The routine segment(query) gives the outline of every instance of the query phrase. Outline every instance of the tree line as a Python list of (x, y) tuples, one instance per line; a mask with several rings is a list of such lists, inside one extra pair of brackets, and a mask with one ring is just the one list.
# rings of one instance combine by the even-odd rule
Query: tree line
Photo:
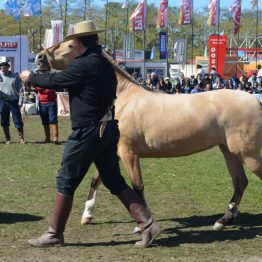
[[(3, 10), (0, 11), (0, 17), (2, 24), (0, 31), (0, 36), (23, 35), (28, 35), (30, 44), (30, 51), (36, 53), (41, 49), (41, 45), (44, 41), (45, 30), (51, 27), (50, 20), (63, 20), (65, 25), (64, 35), (67, 34), (68, 25), (85, 20), (90, 19), (94, 20), (97, 26), (101, 28), (107, 27), (106, 33), (100, 35), (100, 42), (112, 48), (119, 49), (123, 49), (123, 36), (127, 31), (128, 18), (136, 7), (139, 2), (133, 1), (129, 2), (129, 10), (121, 8), (122, 3), (108, 2), (108, 5), (98, 6), (89, 1), (77, 0), (68, 0), (66, 5), (58, 5), (54, 0), (45, 0), (45, 4), (42, 8), (42, 17), (22, 17), (20, 22), (15, 20), (11, 17), (6, 16)], [(205, 8), (194, 10), (193, 15), (193, 26), (189, 25), (185, 26), (178, 25), (180, 7), (168, 7), (168, 19), (169, 23), (168, 30), (168, 47), (171, 51), (177, 38), (186, 38), (188, 43), (188, 58), (192, 55), (203, 55), (210, 34), (218, 34), (223, 33), (227, 35), (232, 35), (234, 23), (232, 16), (228, 9), (222, 8), (220, 12), (219, 26), (216, 27), (207, 25), (207, 20), (209, 15), (209, 11), (207, 7)], [(153, 46), (158, 47), (159, 43), (159, 33), (160, 29), (156, 29), (156, 18), (159, 7), (154, 4), (147, 4), (147, 10), (146, 29), (145, 34), (143, 32), (135, 33), (135, 45), (136, 49), (151, 50)], [(256, 32), (258, 32), (258, 36), (262, 37), (262, 28), (261, 19), (257, 21), (253, 10), (242, 10), (240, 31), (236, 38), (251, 37), (256, 37)], [(262, 10), (258, 10), (258, 18), (261, 18)]]

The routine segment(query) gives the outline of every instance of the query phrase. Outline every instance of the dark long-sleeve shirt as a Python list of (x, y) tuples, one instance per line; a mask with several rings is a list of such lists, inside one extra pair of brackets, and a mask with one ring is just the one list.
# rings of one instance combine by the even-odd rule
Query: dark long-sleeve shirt
[(72, 128), (82, 127), (90, 125), (90, 121), (99, 121), (107, 112), (108, 108), (116, 97), (116, 93), (117, 79), (113, 67), (107, 59), (102, 54), (102, 50), (101, 46), (94, 46), (96, 47), (89, 48), (80, 56), (76, 57), (72, 63), (61, 72), (49, 74), (30, 74), (29, 78), (29, 82), (36, 86), (40, 86), (43, 88), (55, 89), (66, 88), (68, 89), (72, 125)]

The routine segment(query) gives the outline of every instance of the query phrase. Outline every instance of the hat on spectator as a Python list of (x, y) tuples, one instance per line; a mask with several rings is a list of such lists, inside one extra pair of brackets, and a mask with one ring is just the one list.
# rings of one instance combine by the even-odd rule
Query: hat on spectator
[(0, 67), (4, 66), (9, 67), (10, 67), (10, 64), (7, 62), (2, 62), (1, 64), (0, 62)]
[(68, 40), (79, 37), (94, 35), (105, 31), (104, 29), (100, 29), (96, 28), (96, 27), (93, 21), (91, 20), (87, 20), (89, 21), (84, 21), (75, 24), (74, 34), (70, 35), (65, 37), (64, 40)]
[(165, 77), (165, 80), (169, 80), (170, 78), (169, 77)]

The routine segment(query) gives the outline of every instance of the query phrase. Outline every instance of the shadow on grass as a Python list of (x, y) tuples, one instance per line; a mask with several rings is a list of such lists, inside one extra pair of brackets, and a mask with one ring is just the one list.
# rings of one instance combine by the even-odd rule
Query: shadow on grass
[[(262, 214), (257, 214), (239, 213), (238, 216), (232, 224), (232, 225), (221, 231), (213, 231), (211, 227), (223, 214), (219, 214), (210, 216), (196, 216), (180, 218), (174, 218), (169, 220), (171, 221), (178, 222), (181, 226), (166, 229), (164, 233), (168, 234), (168, 237), (157, 240), (156, 243), (161, 246), (171, 247), (180, 245), (181, 244), (203, 244), (212, 243), (218, 241), (233, 241), (251, 239), (262, 236)], [(210, 226), (210, 230), (194, 230), (194, 228), (201, 227), (205, 226)]]
[(28, 214), (14, 213), (0, 212), (0, 224), (12, 224), (20, 222), (23, 222), (38, 221), (43, 219), (43, 217), (39, 216), (32, 215)]
[[(195, 216), (180, 218), (174, 218), (169, 220), (176, 222), (177, 222), (184, 226), (185, 227), (196, 227), (207, 226), (211, 226), (220, 218), (225, 214), (220, 213), (222, 214), (218, 214), (207, 216)], [(234, 226), (250, 227), (255, 226), (262, 226), (262, 214), (257, 214), (241, 213), (239, 212), (236, 218), (232, 224)]]
[[(173, 228), (166, 228), (164, 232), (153, 243), (151, 247), (159, 246), (166, 247), (173, 247), (185, 244), (208, 244), (216, 242), (231, 241), (254, 239), (259, 236), (262, 236), (262, 215), (260, 214), (239, 213), (238, 216), (232, 225), (221, 231), (213, 231), (211, 227), (223, 214), (219, 214), (208, 216), (195, 216), (179, 218), (160, 219), (159, 222), (164, 221), (177, 222), (181, 224)], [(67, 243), (66, 246), (81, 246), (85, 247), (102, 246), (133, 245), (136, 241), (131, 240), (121, 241), (83, 243)], [(122, 222), (116, 221), (109, 221), (105, 223), (134, 223), (131, 221)], [(210, 230), (203, 229), (195, 230), (199, 227), (207, 227), (210, 226)], [(96, 225), (100, 224), (104, 223), (96, 223)]]

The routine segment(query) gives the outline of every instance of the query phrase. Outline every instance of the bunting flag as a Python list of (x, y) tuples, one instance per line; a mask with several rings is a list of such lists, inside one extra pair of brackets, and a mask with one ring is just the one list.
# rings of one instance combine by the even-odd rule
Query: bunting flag
[(168, 19), (167, 15), (168, 7), (168, 0), (162, 0), (160, 4), (160, 7), (158, 11), (157, 18), (157, 27), (162, 28), (166, 28), (168, 24)]
[(208, 7), (210, 11), (209, 12), (209, 17), (207, 23), (209, 25), (213, 26), (217, 26), (218, 24), (218, 18), (219, 4), (219, 0), (210, 0), (210, 3)]
[(234, 0), (234, 1), (233, 5), (231, 5), (229, 10), (232, 14), (234, 19), (234, 34), (237, 34), (239, 30), (240, 26), (241, 9), (241, 6), (242, 0)]
[(131, 15), (129, 19), (131, 22), (132, 26), (131, 30), (134, 32), (137, 32), (142, 31), (145, 29), (146, 15), (146, 0), (141, 0), (141, 1), (138, 5), (134, 11)]
[(24, 10), (24, 16), (41, 16), (42, 12), (41, 7), (41, 0), (27, 0), (25, 1)]
[(181, 25), (191, 25), (192, 23), (192, 0), (181, 0), (181, 8), (179, 18), (178, 24)]
[(258, 0), (250, 0), (251, 4), (251, 8), (254, 9), (255, 9), (256, 6), (257, 8), (258, 4)]
[(124, 9), (128, 8), (129, 2), (128, 0), (124, 0), (124, 1), (121, 8)]
[(7, 16), (13, 16), (15, 20), (20, 20), (21, 18), (20, 1), (21, 0), (4, 0), (4, 11)]

